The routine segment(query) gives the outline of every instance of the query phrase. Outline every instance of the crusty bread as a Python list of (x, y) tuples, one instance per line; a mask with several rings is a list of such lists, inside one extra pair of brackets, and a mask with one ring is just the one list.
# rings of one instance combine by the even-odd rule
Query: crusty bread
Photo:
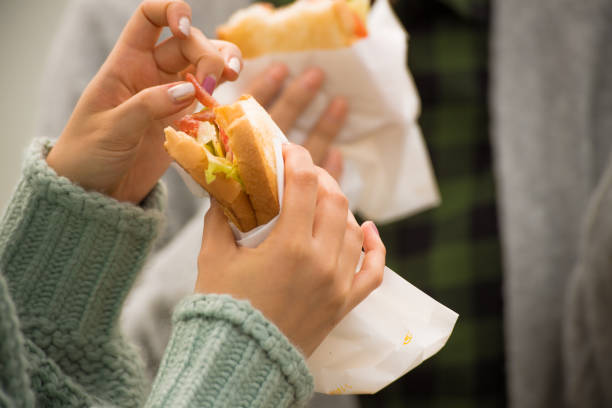
[(274, 147), (274, 140), (279, 129), (265, 110), (251, 97), (244, 97), (235, 103), (215, 108), (216, 121), (229, 137), (229, 144), (237, 163), (239, 173), (254, 210), (258, 226), (265, 224), (280, 212), (276, 168), (276, 157)]
[(275, 9), (268, 4), (258, 3), (237, 12), (230, 18), (228, 22), (217, 29), (218, 38), (235, 43), (241, 50), (244, 58), (250, 58), (269, 53), (307, 50), (312, 49), (331, 49), (349, 46), (358, 38), (355, 34), (355, 15), (345, 0), (299, 0), (291, 5)]
[(183, 132), (168, 127), (164, 130), (166, 138), (164, 146), (168, 152), (184, 170), (188, 172), (194, 180), (204, 188), (224, 207), (226, 216), (243, 232), (248, 231), (257, 226), (256, 218), (249, 198), (238, 181), (227, 177), (222, 173), (216, 174), (215, 180), (210, 183), (206, 182), (205, 172), (208, 167), (208, 159), (204, 147), (193, 138)]

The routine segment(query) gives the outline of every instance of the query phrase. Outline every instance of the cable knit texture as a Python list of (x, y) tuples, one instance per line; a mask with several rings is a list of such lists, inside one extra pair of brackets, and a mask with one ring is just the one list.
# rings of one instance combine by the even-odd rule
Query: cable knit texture
[[(186, 399), (193, 401), (193, 406), (206, 407), (226, 406), (231, 407), (279, 407), (292, 405), (303, 406), (313, 393), (313, 382), (303, 358), (278, 329), (245, 301), (238, 301), (226, 295), (194, 295), (182, 301), (176, 308), (173, 320), (174, 330), (160, 367), (161, 374), (157, 377), (149, 402), (154, 406), (185, 406), (182, 402)], [(188, 383), (182, 378), (190, 378)]]
[[(39, 140), (34, 142), (26, 158), (23, 176), (0, 224), (0, 383), (0, 407), (142, 406), (146, 399), (142, 367), (135, 353), (118, 332), (118, 317), (122, 304), (162, 225), (165, 190), (160, 184), (138, 206), (118, 202), (98, 193), (88, 192), (57, 175), (46, 164), (45, 157), (51, 147), (50, 141)], [(312, 393), (312, 380), (301, 355), (275, 327), (247, 303), (225, 296), (199, 296), (188, 299), (177, 309), (173, 337), (147, 405), (180, 407), (197, 406), (285, 406), (303, 404)]]

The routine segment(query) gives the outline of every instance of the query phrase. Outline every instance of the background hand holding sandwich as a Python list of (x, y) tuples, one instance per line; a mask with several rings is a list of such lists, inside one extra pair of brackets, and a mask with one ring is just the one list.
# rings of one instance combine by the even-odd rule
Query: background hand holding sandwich
[[(305, 70), (294, 79), (287, 81), (290, 73), (286, 64), (277, 62), (271, 64), (256, 77), (246, 88), (246, 93), (251, 95), (262, 105), (267, 109), (273, 119), (284, 133), (288, 134), (319, 93), (326, 77), (322, 69), (315, 67), (311, 67)], [(345, 122), (348, 112), (348, 104), (344, 97), (334, 97), (307, 136), (303, 144), (312, 156), (314, 164), (325, 169), (337, 180), (342, 176), (343, 162), (341, 151), (332, 144)]]

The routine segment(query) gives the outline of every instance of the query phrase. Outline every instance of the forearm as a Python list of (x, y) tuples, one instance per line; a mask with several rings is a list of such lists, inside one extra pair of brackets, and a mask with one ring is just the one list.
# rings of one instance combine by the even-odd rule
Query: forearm
[(87, 192), (64, 178), (58, 177), (46, 164), (44, 158), (51, 145), (37, 140), (28, 153), (23, 176), (0, 225), (0, 262), (22, 321), (32, 318), (41, 318), (62, 323), (76, 330), (108, 332), (115, 324), (123, 300), (150, 249), (162, 221), (161, 207), (164, 193), (157, 187), (145, 200), (141, 207), (121, 203), (97, 193)]
[[(121, 306), (158, 232), (162, 219), (161, 209), (164, 193), (158, 186), (143, 202), (141, 207), (117, 202), (100, 194), (87, 192), (64, 178), (57, 177), (44, 160), (50, 145), (36, 140), (27, 156), (23, 176), (0, 224), (0, 268), (7, 282), (11, 297), (15, 305), (24, 336), (66, 374), (102, 399), (120, 402), (124, 405), (136, 405), (142, 399), (141, 376), (138, 360), (120, 336), (118, 328), (118, 318)], [(124, 392), (112, 389), (117, 380), (132, 385)]]
[(313, 383), (303, 357), (278, 329), (245, 301), (237, 301), (226, 295), (195, 295), (182, 302), (177, 308), (174, 315), (174, 330), (147, 405), (153, 407), (169, 406), (178, 407), (200, 406), (223, 407), (243, 406), (254, 407), (280, 407), (305, 405), (312, 393)]

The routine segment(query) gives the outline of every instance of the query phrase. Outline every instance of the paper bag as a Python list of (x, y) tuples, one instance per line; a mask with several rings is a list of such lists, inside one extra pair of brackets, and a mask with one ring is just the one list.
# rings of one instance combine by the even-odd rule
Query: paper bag
[(391, 221), (437, 205), (439, 201), (439, 194), (424, 141), (417, 123), (419, 101), (414, 84), (406, 68), (406, 34), (386, 0), (377, 0), (368, 17), (368, 37), (358, 41), (351, 47), (334, 50), (316, 50), (268, 55), (244, 61), (244, 66), (238, 81), (221, 85), (215, 92), (215, 96), (221, 103), (230, 103), (236, 100), (259, 73), (274, 61), (282, 61), (288, 66), (292, 75), (297, 75), (309, 66), (319, 66), (327, 76), (319, 94), (288, 135), (290, 141), (302, 143), (333, 96), (344, 96), (349, 104), (349, 113), (346, 123), (337, 139), (337, 147), (342, 151), (345, 162), (345, 170), (340, 184), (353, 209), (378, 223)]

